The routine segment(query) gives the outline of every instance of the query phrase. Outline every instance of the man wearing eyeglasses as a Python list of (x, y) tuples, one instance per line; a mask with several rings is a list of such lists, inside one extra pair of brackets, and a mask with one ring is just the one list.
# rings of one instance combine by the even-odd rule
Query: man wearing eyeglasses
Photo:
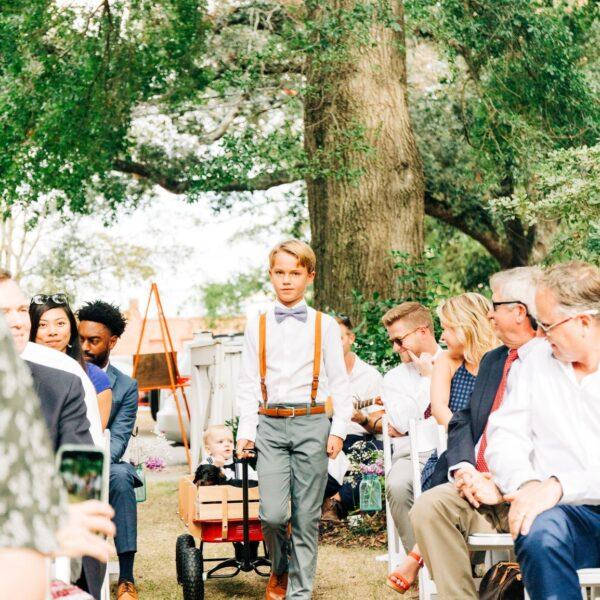
[[(386, 328), (389, 340), (394, 350), (400, 357), (402, 363), (390, 371), (384, 376), (381, 396), (390, 425), (390, 434), (393, 438), (394, 464), (386, 479), (386, 496), (395, 525), (406, 551), (410, 551), (414, 545), (414, 537), (409, 520), (409, 511), (413, 503), (412, 472), (410, 457), (410, 444), (407, 436), (410, 419), (432, 418), (427, 412), (430, 401), (429, 394), (433, 362), (441, 352), (434, 335), (433, 319), (429, 310), (417, 302), (405, 302), (389, 310), (382, 318), (382, 323)], [(432, 452), (420, 453), (421, 469)]]
[(532, 600), (573, 600), (581, 598), (577, 569), (600, 567), (600, 269), (581, 261), (552, 266), (541, 276), (535, 297), (540, 336), (545, 336), (550, 345), (536, 349), (520, 374), (505, 404), (490, 418), (488, 447), (485, 457), (500, 493), (509, 502), (508, 525), (513, 538), (525, 585)]

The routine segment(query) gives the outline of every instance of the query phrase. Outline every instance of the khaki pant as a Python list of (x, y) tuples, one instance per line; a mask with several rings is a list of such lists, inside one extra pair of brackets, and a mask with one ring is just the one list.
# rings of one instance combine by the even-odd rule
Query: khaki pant
[(443, 600), (477, 600), (478, 596), (475, 588), (467, 543), (468, 536), (475, 533), (504, 533), (508, 531), (508, 505), (504, 503), (494, 506), (485, 506), (475, 509), (459, 495), (453, 484), (449, 483), (430, 489), (417, 499), (410, 513), (410, 517), (417, 544), (438, 590), (438, 596)]

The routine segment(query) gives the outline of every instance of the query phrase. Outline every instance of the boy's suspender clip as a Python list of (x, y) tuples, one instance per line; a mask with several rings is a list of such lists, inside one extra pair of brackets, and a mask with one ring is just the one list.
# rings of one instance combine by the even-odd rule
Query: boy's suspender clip
[(266, 360), (266, 313), (262, 313), (259, 318), (259, 368), (261, 392), (263, 401), (263, 405), (259, 409), (259, 414), (275, 417), (285, 417), (304, 416), (308, 414), (320, 414), (325, 412), (325, 405), (317, 405), (316, 401), (319, 383), (321, 356), (322, 332), (322, 313), (317, 310), (315, 322), (315, 343), (313, 363), (313, 374), (310, 397), (311, 398), (310, 407), (304, 406), (301, 408), (268, 408), (268, 394), (266, 384), (267, 363)]

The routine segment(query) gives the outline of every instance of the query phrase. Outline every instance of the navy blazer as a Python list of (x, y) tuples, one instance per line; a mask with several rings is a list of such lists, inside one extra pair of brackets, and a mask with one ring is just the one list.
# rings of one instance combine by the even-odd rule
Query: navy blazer
[(448, 426), (448, 432), (447, 451), (440, 456), (432, 476), (432, 486), (448, 482), (448, 467), (466, 461), (474, 466), (476, 462), (475, 447), (483, 433), (487, 423), (496, 393), (501, 381), (504, 367), (509, 349), (505, 346), (500, 346), (484, 355), (481, 362), (475, 384), (468, 407), (453, 414)]
[(25, 361), (30, 371), (36, 393), (40, 401), (41, 411), (44, 417), (55, 453), (62, 444), (93, 444), (87, 412), (84, 390), (79, 376), (57, 369), (28, 361)]
[[(41, 411), (45, 419), (55, 453), (62, 444), (94, 445), (90, 430), (90, 424), (88, 419), (84, 388), (79, 377), (67, 372), (28, 361), (25, 361), (31, 373), (35, 390), (40, 400)], [(85, 555), (82, 560), (82, 565), (87, 589), (95, 598), (99, 600), (101, 588), (105, 573), (105, 564)]]
[(107, 427), (111, 433), (111, 441), (110, 445), (111, 455), (111, 462), (116, 463), (120, 462), (129, 442), (135, 424), (138, 407), (138, 390), (137, 381), (128, 376), (113, 366), (109, 364), (107, 371), (111, 384), (112, 394), (112, 405)]

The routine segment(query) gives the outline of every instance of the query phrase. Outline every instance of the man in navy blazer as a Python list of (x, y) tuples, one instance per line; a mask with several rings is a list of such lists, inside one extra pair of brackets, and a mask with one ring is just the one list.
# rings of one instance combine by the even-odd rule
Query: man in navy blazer
[(117, 307), (102, 301), (87, 303), (78, 311), (80, 340), (85, 359), (106, 370), (111, 383), (113, 401), (107, 427), (111, 433), (111, 457), (109, 501), (115, 511), (114, 521), (116, 526), (115, 544), (119, 560), (119, 582), (117, 596), (118, 600), (137, 600), (138, 595), (133, 574), (134, 559), (137, 548), (137, 508), (134, 488), (142, 484), (133, 466), (122, 459), (132, 434), (136, 419), (138, 406), (138, 391), (137, 382), (109, 363), (110, 353), (125, 329), (126, 320)]
[[(469, 534), (477, 532), (476, 511), (494, 511), (495, 506), (484, 506), (487, 487), (490, 483), (488, 470), (483, 455), (482, 441), (497, 393), (506, 398), (506, 391), (499, 390), (506, 369), (505, 383), (510, 388), (512, 378), (524, 364), (528, 353), (543, 341), (536, 338), (535, 321), (530, 311), (534, 305), (536, 268), (520, 267), (495, 274), (490, 280), (493, 308), (488, 315), (503, 345), (487, 353), (481, 362), (474, 390), (471, 396), (469, 407), (454, 414), (449, 424), (447, 452), (441, 455), (434, 472), (434, 487), (423, 494), (416, 502), (410, 514), (411, 522), (420, 551), (436, 583), (440, 597), (473, 600), (477, 598), (471, 572), (471, 564), (466, 540)], [(515, 358), (509, 360), (509, 353)]]

